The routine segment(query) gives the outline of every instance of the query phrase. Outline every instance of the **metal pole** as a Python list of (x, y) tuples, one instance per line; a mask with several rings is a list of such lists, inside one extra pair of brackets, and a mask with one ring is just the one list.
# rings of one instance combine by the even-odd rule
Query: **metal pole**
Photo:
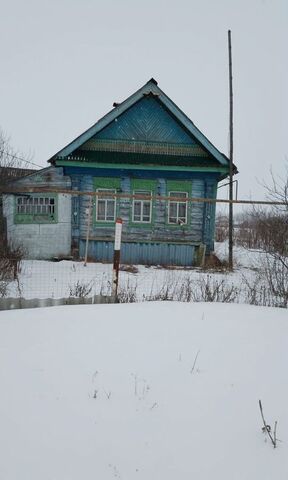
[(122, 225), (122, 221), (121, 217), (116, 219), (115, 228), (115, 238), (114, 249), (113, 268), (112, 289), (112, 296), (116, 299), (118, 291), (119, 270), (120, 264), (120, 255), (121, 245)]
[(229, 167), (229, 269), (233, 271), (233, 95), (232, 72), (232, 55), (231, 34), (231, 30), (228, 30), (228, 42), (229, 64), (229, 145), (230, 143), (229, 152), (229, 160), (230, 158)]
[(90, 228), (91, 220), (92, 201), (93, 196), (90, 196), (89, 201), (89, 203), (87, 215), (87, 225), (86, 240), (85, 253), (84, 266), (87, 266), (88, 249), (89, 241)]

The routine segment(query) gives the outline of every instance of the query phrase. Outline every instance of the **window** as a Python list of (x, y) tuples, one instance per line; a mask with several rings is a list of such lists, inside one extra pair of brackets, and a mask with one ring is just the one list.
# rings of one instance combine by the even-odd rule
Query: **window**
[(154, 205), (155, 200), (151, 199), (156, 195), (157, 185), (157, 181), (149, 179), (131, 178), (131, 193), (138, 196), (143, 198), (135, 198), (131, 199), (130, 223), (133, 225), (137, 224), (137, 227), (146, 227), (150, 228), (154, 221), (154, 211), (153, 211), (155, 204)]
[(178, 199), (169, 201), (168, 210), (168, 223), (171, 224), (176, 224), (180, 225), (187, 224), (187, 202), (185, 201), (181, 201), (181, 198), (185, 198), (189, 197), (187, 192), (173, 191), (169, 191), (169, 197), (174, 197)]
[(57, 210), (57, 199), (55, 195), (28, 195), (16, 196), (15, 223), (49, 223), (54, 222), (58, 219), (56, 218)]
[(24, 214), (39, 214), (50, 215), (55, 213), (55, 198), (47, 197), (33, 197), (23, 196), (17, 198), (17, 213)]
[[(133, 222), (138, 223), (150, 223), (151, 221), (152, 203), (151, 199), (147, 198), (148, 199), (142, 198), (144, 199), (133, 199), (133, 211), (132, 216)], [(147, 190), (134, 190), (133, 193), (134, 195), (145, 196), (150, 197), (152, 194), (152, 192)]]
[(102, 195), (96, 195), (93, 211), (93, 217), (94, 221), (98, 224), (102, 224), (108, 227), (114, 227), (114, 223), (116, 219), (118, 206), (119, 208), (118, 199), (114, 195), (121, 192), (121, 179), (114, 177), (94, 177), (93, 181), (94, 191)]
[(116, 193), (116, 189), (99, 188), (95, 190), (100, 193), (105, 193), (105, 196), (97, 196), (96, 203), (96, 221), (103, 222), (114, 222), (116, 217), (116, 199), (111, 194)]

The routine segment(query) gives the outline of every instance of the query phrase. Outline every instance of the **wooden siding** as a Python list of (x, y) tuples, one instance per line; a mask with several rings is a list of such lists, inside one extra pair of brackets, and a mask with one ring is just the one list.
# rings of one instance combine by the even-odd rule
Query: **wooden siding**
[[(144, 97), (111, 123), (105, 128), (94, 136), (92, 140), (103, 139), (112, 139), (149, 142), (162, 142), (188, 144), (196, 144), (196, 142), (179, 123), (155, 97)], [(85, 148), (85, 144), (82, 146)]]
[[(123, 243), (127, 242), (137, 244), (142, 243), (145, 251), (144, 243), (153, 243), (162, 242), (196, 246), (204, 242), (207, 246), (207, 252), (213, 248), (213, 233), (215, 209), (215, 205), (196, 203), (190, 204), (188, 210), (188, 224), (183, 226), (167, 224), (168, 202), (163, 200), (154, 200), (153, 205), (153, 223), (139, 225), (131, 223), (131, 213), (132, 207), (130, 198), (122, 198), (117, 200), (117, 215), (123, 219)], [(87, 231), (87, 210), (89, 206), (89, 197), (83, 196), (75, 197), (72, 204), (72, 236), (79, 249), (80, 239), (85, 240)], [(189, 184), (191, 191), (191, 196), (195, 198), (210, 195), (214, 198), (216, 189), (216, 179), (202, 178), (191, 179), (183, 183)], [(93, 209), (93, 220), (90, 227), (90, 241), (109, 243), (114, 241), (114, 224), (104, 225), (95, 221), (95, 209)], [(72, 175), (72, 185), (74, 189), (94, 191), (95, 179), (92, 175)], [(133, 189), (131, 177), (123, 175), (120, 184), (119, 193), (131, 194)], [(155, 181), (155, 192), (160, 196), (167, 196), (167, 179), (158, 177)], [(138, 247), (134, 247), (134, 252), (139, 251)], [(101, 253), (97, 249), (97, 256)], [(185, 252), (184, 256), (189, 254)]]
[(56, 167), (52, 166), (52, 167), (45, 168), (34, 173), (21, 178), (12, 183), (14, 187), (21, 189), (21, 186), (26, 187), (49, 188), (51, 185), (51, 191), (52, 193), (54, 188), (65, 188), (70, 188), (71, 184), (71, 180), (69, 176), (63, 176), (63, 168)]
[[(166, 140), (166, 143), (172, 143), (175, 138), (176, 127), (179, 132), (178, 126), (192, 139), (196, 139), (198, 144), (202, 146), (220, 165), (228, 167), (229, 163), (227, 157), (219, 152), (199, 130), (195, 125), (157, 85), (152, 78), (150, 81), (119, 105), (108, 113), (90, 128), (65, 147), (50, 159), (51, 163), (58, 159), (67, 159), (71, 154), (73, 155), (84, 144), (103, 131), (107, 128), (112, 128), (113, 123), (118, 123), (120, 117), (122, 117), (126, 112), (133, 111), (133, 107), (140, 104), (145, 100), (154, 102), (154, 106), (158, 103), (163, 110), (163, 114), (167, 112), (168, 116), (174, 120), (173, 129), (173, 134), (163, 129), (164, 135), (172, 140)], [(148, 117), (146, 113), (146, 127), (141, 125), (141, 119), (139, 118), (134, 126), (127, 126), (128, 129), (133, 128), (132, 133), (135, 132), (135, 126), (139, 124), (141, 135), (137, 129), (137, 138), (151, 139), (156, 138), (161, 142), (165, 142), (165, 138), (154, 135), (147, 122)], [(167, 124), (167, 117), (163, 116), (163, 121)], [(118, 138), (122, 136), (124, 132), (118, 132)], [(136, 137), (131, 136), (128, 140), (133, 141)], [(160, 129), (156, 130), (159, 134), (162, 125), (159, 125)], [(160, 115), (158, 108), (157, 115)], [(126, 132), (126, 127), (122, 129)]]

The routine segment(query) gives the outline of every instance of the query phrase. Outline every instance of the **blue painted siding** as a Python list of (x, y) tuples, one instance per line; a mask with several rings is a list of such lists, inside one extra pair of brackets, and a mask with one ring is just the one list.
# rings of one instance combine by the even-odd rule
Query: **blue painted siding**
[[(117, 199), (117, 215), (123, 219), (122, 250), (122, 262), (127, 263), (186, 265), (192, 265), (194, 256), (198, 246), (205, 243), (207, 254), (214, 249), (215, 204), (209, 204), (197, 202), (190, 204), (188, 210), (188, 224), (184, 227), (167, 224), (168, 202), (164, 200), (154, 200), (152, 205), (153, 211), (153, 222), (144, 226), (131, 223), (132, 201), (128, 198)], [(106, 262), (113, 260), (114, 224), (100, 224), (95, 221), (95, 208), (93, 214), (89, 234), (89, 255), (96, 260)], [(74, 198), (72, 213), (77, 212), (76, 221), (72, 219), (72, 228), (73, 244), (78, 246), (80, 256), (84, 254), (84, 247), (87, 231), (87, 210), (89, 206), (89, 196), (80, 196)], [(185, 178), (185, 184), (191, 191), (192, 198), (208, 197), (215, 198), (216, 193), (217, 179), (212, 176), (197, 175), (189, 179)], [(95, 178), (90, 174), (84, 175), (71, 175), (73, 188), (85, 191), (93, 191)], [(119, 179), (119, 193), (132, 194), (131, 178), (125, 170), (125, 175), (114, 177)], [(167, 196), (167, 178), (160, 177), (155, 179), (155, 193), (161, 196)]]
[[(214, 179), (216, 181), (220, 181), (221, 174), (217, 173), (210, 172), (208, 173), (204, 172), (174, 171), (162, 171), (153, 166), (150, 170), (144, 170), (138, 171), (134, 168), (128, 169), (114, 168), (116, 169), (107, 169), (103, 168), (99, 169), (95, 168), (89, 168), (89, 175), (96, 177), (98, 176), (103, 177), (131, 177), (139, 179), (156, 179), (160, 178), (164, 176), (167, 179), (180, 179), (184, 180), (191, 179), (206, 179), (208, 174), (210, 179)], [(70, 167), (63, 167), (66, 175), (75, 176), (79, 175), (83, 175), (83, 168), (79, 167)]]
[(95, 139), (114, 139), (120, 140), (161, 142), (189, 144), (196, 144), (196, 142), (179, 123), (167, 110), (162, 104), (154, 98), (148, 97), (144, 97), (129, 109), (94, 136)]

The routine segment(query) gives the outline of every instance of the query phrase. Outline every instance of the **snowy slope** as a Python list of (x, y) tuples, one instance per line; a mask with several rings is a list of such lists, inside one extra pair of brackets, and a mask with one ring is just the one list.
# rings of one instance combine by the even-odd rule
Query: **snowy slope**
[[(288, 387), (287, 376), (288, 354), (288, 319), (287, 310), (231, 304), (185, 304), (165, 302), (121, 305), (65, 307), (17, 311), (0, 312), (0, 421), (0, 480), (78, 480), (83, 479), (162, 480), (219, 480), (283, 480), (288, 478)], [(278, 438), (282, 440), (274, 450), (263, 432), (257, 399), (262, 399), (266, 420), (271, 423), (278, 419)]]

